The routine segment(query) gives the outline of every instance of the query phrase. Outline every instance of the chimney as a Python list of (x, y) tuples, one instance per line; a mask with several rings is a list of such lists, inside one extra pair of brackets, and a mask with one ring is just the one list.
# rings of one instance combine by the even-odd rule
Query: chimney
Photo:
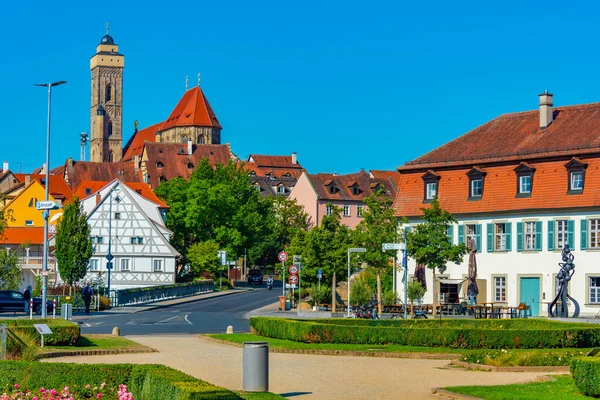
[(187, 145), (187, 153), (190, 157), (191, 156), (193, 151), (192, 144), (193, 142), (190, 140), (188, 140)]
[(44, 175), (46, 174), (46, 164), (44, 163), (39, 173), (39, 174)]
[(138, 154), (135, 154), (134, 157), (133, 161), (134, 165), (134, 170), (137, 171), (139, 170), (140, 162), (140, 158)]
[(297, 163), (297, 153), (295, 152), (293, 152), (291, 157), (291, 161), (293, 165), (296, 165)]
[(25, 183), (26, 185), (30, 183), (31, 181), (31, 176), (30, 174), (26, 174), (25, 177)]
[(101, 199), (101, 195), (99, 193), (97, 194), (96, 195), (96, 205), (98, 205), (100, 203)]
[(553, 94), (548, 93), (546, 89), (545, 92), (539, 95), (539, 113), (540, 129), (543, 130), (547, 128), (553, 121)]
[(3, 166), (3, 171), (5, 172), (9, 170), (9, 163), (6, 161), (4, 161)]
[(74, 163), (72, 158), (68, 158), (67, 161), (67, 165), (68, 167), (72, 167), (74, 164)]

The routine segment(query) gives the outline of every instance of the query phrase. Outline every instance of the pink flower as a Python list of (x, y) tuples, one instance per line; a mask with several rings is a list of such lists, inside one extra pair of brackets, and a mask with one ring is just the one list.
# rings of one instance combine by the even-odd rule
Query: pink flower
[(14, 388), (17, 389), (21, 388), (20, 387), (20, 385), (18, 384), (14, 384)]
[(86, 389), (90, 389), (91, 386), (89, 384), (85, 386)]
[(98, 393), (96, 397), (98, 398), (96, 399), (100, 399), (98, 400), (102, 399), (103, 395), (102, 393)]

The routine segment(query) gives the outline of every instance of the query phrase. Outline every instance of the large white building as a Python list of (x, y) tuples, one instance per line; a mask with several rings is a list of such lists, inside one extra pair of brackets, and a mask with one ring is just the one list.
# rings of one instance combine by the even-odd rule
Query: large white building
[(157, 201), (152, 201), (142, 195), (142, 189), (135, 189), (135, 184), (126, 184), (118, 180), (114, 180), (97, 191), (87, 190), (85, 182), (80, 185), (81, 191), (93, 193), (82, 200), (83, 208), (87, 215), (91, 230), (91, 238), (96, 250), (90, 261), (87, 280), (95, 280), (100, 276), (106, 284), (107, 274), (107, 257), (109, 250), (113, 257), (111, 275), (110, 290), (171, 284), (175, 283), (176, 269), (176, 261), (180, 254), (169, 243), (172, 232), (166, 228), (164, 220), (165, 216), (165, 206)]
[[(408, 218), (410, 226), (421, 222), (422, 209), (437, 195), (441, 207), (451, 212), (459, 222), (448, 230), (448, 237), (455, 243), (474, 240), (478, 249), (477, 255), (479, 296), (477, 302), (505, 302), (512, 307), (524, 302), (531, 306), (533, 315), (546, 315), (548, 303), (554, 299), (557, 287), (556, 280), (563, 247), (568, 243), (575, 258), (575, 272), (568, 291), (581, 305), (581, 315), (594, 316), (600, 312), (600, 103), (553, 108), (552, 94), (540, 94), (539, 110), (502, 115), (454, 140), (398, 168), (401, 174), (399, 191), (394, 204), (397, 214)], [(460, 265), (450, 264), (442, 277), (444, 285), (457, 285), (460, 299), (466, 298), (466, 279), (468, 271), (468, 255)], [(427, 270), (428, 289), (424, 301), (432, 302), (432, 273)], [(409, 260), (409, 277), (413, 275), (415, 268), (414, 260)]]

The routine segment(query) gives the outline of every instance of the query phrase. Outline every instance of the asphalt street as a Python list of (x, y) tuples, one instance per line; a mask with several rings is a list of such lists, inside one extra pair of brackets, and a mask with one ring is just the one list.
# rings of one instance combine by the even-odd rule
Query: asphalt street
[(250, 326), (245, 314), (251, 311), (277, 302), (282, 288), (270, 290), (265, 287), (258, 287), (251, 291), (182, 304), (131, 314), (116, 314), (76, 318), (77, 322), (81, 323), (81, 334), (108, 334), (112, 332), (113, 327), (119, 327), (122, 335), (182, 334), (207, 333), (225, 333), (227, 326), (232, 325), (236, 332), (250, 332)]

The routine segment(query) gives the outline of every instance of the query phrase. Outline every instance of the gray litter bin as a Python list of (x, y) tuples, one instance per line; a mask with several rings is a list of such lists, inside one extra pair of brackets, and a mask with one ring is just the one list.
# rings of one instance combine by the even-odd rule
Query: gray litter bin
[(72, 320), (72, 313), (73, 305), (71, 304), (62, 304), (61, 307), (61, 316), (66, 320)]
[(268, 351), (269, 347), (267, 342), (244, 342), (243, 357), (243, 391), (248, 392), (268, 392), (269, 369), (268, 358)]

